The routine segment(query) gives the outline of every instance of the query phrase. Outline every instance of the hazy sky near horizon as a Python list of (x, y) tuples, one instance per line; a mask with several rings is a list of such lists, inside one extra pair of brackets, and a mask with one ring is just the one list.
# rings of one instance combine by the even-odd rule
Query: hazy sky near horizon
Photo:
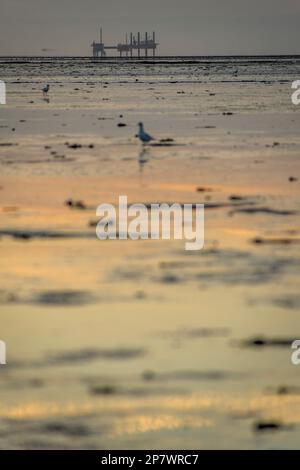
[(99, 25), (103, 26), (104, 43), (114, 44), (123, 40), (125, 31), (147, 31), (152, 32), (155, 28), (160, 45), (158, 53), (162, 55), (204, 55), (241, 54), (298, 54), (300, 50), (300, 0), (77, 0), (0, 0), (0, 55), (91, 55), (90, 43), (99, 37)]

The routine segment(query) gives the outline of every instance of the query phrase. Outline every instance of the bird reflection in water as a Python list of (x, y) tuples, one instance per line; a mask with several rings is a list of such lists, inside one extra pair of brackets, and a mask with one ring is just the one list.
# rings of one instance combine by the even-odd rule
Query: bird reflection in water
[(138, 159), (140, 178), (142, 183), (142, 179), (145, 165), (148, 163), (149, 159), (149, 149), (144, 147), (140, 150), (140, 151), (138, 155)]

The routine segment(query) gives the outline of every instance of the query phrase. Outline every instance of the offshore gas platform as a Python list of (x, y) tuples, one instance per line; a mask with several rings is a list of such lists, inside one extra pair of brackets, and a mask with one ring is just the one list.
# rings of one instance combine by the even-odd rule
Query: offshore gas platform
[(132, 33), (125, 35), (125, 43), (119, 43), (116, 45), (108, 45), (104, 44), (102, 34), (102, 28), (100, 28), (100, 42), (93, 41), (91, 45), (93, 52), (93, 58), (99, 58), (97, 57), (105, 58), (107, 54), (106, 53), (107, 50), (116, 50), (121, 58), (123, 57), (123, 53), (127, 58), (132, 58), (134, 55), (134, 51), (137, 51), (137, 57), (140, 58), (141, 56), (141, 51), (144, 51), (144, 55), (147, 59), (148, 55), (148, 51), (152, 52), (152, 57), (154, 58), (158, 44), (155, 38), (155, 32), (153, 32), (151, 38), (146, 31), (143, 38), (141, 37), (141, 33), (139, 32), (135, 35)]

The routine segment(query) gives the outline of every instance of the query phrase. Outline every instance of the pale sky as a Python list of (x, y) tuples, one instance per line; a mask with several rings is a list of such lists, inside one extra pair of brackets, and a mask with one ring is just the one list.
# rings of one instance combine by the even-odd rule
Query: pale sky
[(240, 54), (300, 54), (300, 0), (140, 0), (0, 0), (0, 55), (91, 55), (90, 43), (99, 36), (99, 26), (103, 26), (104, 43), (114, 44), (122, 40), (126, 31), (152, 32), (155, 28), (159, 45), (158, 55), (207, 55)]

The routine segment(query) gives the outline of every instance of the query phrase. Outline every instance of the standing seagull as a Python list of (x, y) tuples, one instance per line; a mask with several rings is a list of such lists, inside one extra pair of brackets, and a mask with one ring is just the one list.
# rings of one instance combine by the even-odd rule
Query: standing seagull
[(43, 94), (45, 96), (47, 96), (50, 86), (48, 83), (47, 85), (42, 88)]
[(137, 137), (144, 143), (147, 143), (151, 141), (152, 140), (154, 140), (152, 136), (151, 136), (147, 133), (144, 131), (144, 127), (142, 122), (138, 122), (139, 130)]

